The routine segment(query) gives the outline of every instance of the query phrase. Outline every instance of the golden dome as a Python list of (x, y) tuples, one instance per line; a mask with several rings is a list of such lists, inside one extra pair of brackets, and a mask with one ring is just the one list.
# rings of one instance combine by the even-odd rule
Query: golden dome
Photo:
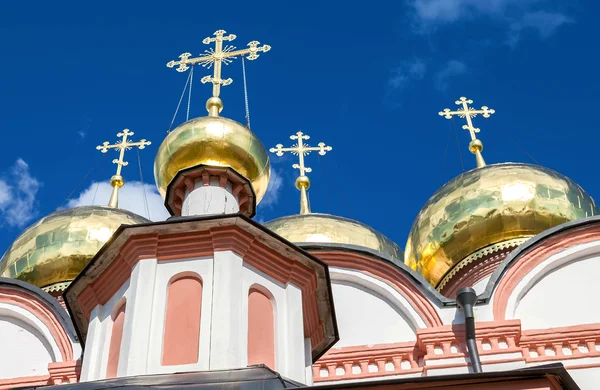
[(14, 242), (6, 252), (0, 262), (0, 276), (15, 278), (49, 290), (63, 290), (69, 282), (73, 280), (121, 224), (137, 224), (150, 222), (149, 220), (125, 210), (99, 206), (84, 206), (55, 212), (41, 219), (26, 229)]
[(447, 183), (432, 196), (422, 209), (413, 224), (405, 249), (405, 263), (420, 273), (434, 286), (456, 265), (468, 256), (483, 248), (509, 240), (531, 237), (561, 223), (597, 214), (598, 210), (593, 199), (572, 180), (552, 170), (534, 165), (515, 163), (506, 163), (486, 166), (466, 172)]
[(155, 180), (160, 193), (165, 197), (167, 187), (178, 171), (199, 165), (224, 166), (231, 167), (250, 181), (254, 190), (258, 204), (266, 192), (270, 175), (270, 164), (268, 155), (263, 145), (256, 135), (244, 126), (232, 120), (217, 116), (208, 116), (193, 119), (184, 123), (168, 134), (158, 150), (154, 167)]
[(320, 214), (310, 213), (283, 217), (267, 222), (264, 226), (289, 241), (295, 243), (328, 243), (360, 246), (384, 253), (398, 259), (402, 259), (402, 252), (398, 245), (379, 232), (366, 225), (356, 221), (327, 214)]

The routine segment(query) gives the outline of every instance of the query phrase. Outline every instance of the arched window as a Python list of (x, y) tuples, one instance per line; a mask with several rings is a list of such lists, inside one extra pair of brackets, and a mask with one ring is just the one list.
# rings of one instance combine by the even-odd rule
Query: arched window
[(124, 322), (125, 316), (126, 304), (124, 301), (119, 309), (112, 315), (113, 322), (109, 347), (109, 352), (107, 366), (107, 371), (106, 378), (112, 378), (116, 377), (118, 368), (121, 345), (123, 333)]
[(248, 303), (248, 364), (264, 364), (268, 366), (272, 369), (275, 369), (275, 334), (274, 311), (273, 305), (270, 298), (262, 291), (254, 287), (249, 290)]
[(174, 277), (168, 286), (165, 325), (164, 331), (162, 363), (163, 366), (188, 364), (198, 362), (200, 333), (201, 306), (202, 300), (202, 281), (198, 275), (181, 274)]

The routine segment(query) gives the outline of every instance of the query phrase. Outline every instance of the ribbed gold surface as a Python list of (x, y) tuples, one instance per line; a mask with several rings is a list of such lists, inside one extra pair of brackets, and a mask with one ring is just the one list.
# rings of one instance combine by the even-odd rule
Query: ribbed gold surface
[(155, 158), (154, 173), (158, 189), (163, 197), (170, 182), (179, 170), (188, 168), (203, 164), (207, 165), (232, 167), (251, 182), (256, 195), (257, 203), (262, 199), (267, 189), (270, 175), (270, 164), (267, 152), (260, 140), (249, 130), (235, 121), (221, 117), (213, 117), (207, 116), (193, 119), (181, 125), (169, 134), (162, 143)]
[(532, 236), (565, 222), (597, 214), (598, 210), (592, 198), (570, 179), (550, 169), (527, 164), (509, 163), (486, 166), (466, 172), (447, 183), (425, 204), (412, 226), (405, 250), (405, 263), (420, 273), (435, 287), (451, 268), (472, 253), (489, 245), (516, 238)]
[(357, 245), (385, 253), (398, 259), (402, 259), (402, 252), (396, 244), (385, 236), (368, 226), (356, 221), (326, 214), (300, 214), (276, 219), (263, 224), (270, 230), (293, 243), (325, 243)]
[(84, 206), (55, 212), (43, 218), (26, 229), (14, 242), (9, 248), (0, 261), (0, 275), (4, 277), (16, 278), (40, 287), (50, 286), (54, 284), (73, 280), (121, 224), (136, 224), (149, 222), (149, 220), (128, 211), (100, 206)]

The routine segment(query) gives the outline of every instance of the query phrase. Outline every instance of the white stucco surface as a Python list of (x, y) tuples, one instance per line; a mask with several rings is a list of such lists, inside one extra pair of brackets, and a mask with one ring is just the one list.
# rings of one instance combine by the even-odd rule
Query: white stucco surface
[(521, 320), (522, 329), (541, 329), (593, 323), (600, 323), (600, 311), (591, 309), (589, 305), (590, 300), (600, 295), (600, 286), (597, 282), (597, 276), (600, 272), (600, 257), (597, 253), (600, 249), (600, 243), (593, 242), (569, 248), (548, 258), (529, 272), (519, 283), (509, 298), (507, 309), (507, 318), (516, 318)]
[(365, 282), (359, 284), (355, 281), (342, 280), (338, 278), (332, 281), (332, 287), (340, 340), (334, 347), (356, 346), (411, 341), (416, 340), (416, 331), (413, 319), (409, 319), (402, 310), (400, 301), (395, 302), (368, 288)]
[(14, 316), (10, 316), (0, 308), (0, 344), (2, 352), (0, 355), (0, 379), (30, 376), (36, 376), (48, 374), (48, 364), (55, 361), (55, 357), (52, 347), (44, 335), (33, 326), (27, 323), (27, 319), (22, 317)]
[(227, 183), (225, 188), (220, 187), (219, 182), (217, 178), (211, 178), (210, 185), (204, 186), (201, 179), (196, 180), (195, 187), (192, 191), (186, 190), (186, 195), (182, 205), (182, 216), (201, 215), (228, 214), (239, 212), (239, 205), (237, 197), (233, 195), (231, 183)]

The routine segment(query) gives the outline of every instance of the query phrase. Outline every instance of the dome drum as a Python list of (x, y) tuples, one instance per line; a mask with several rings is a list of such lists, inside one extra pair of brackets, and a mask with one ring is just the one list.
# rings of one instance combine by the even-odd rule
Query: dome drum
[(178, 216), (182, 216), (182, 208), (186, 195), (195, 189), (199, 180), (201, 180), (203, 186), (208, 186), (214, 178), (217, 180), (220, 187), (224, 189), (230, 184), (232, 193), (238, 200), (239, 212), (251, 218), (255, 215), (256, 207), (256, 197), (252, 186), (248, 180), (234, 169), (230, 167), (209, 166), (205, 165), (198, 165), (198, 166), (185, 169), (178, 172), (168, 185), (165, 198), (165, 205), (168, 211), (173, 215)]

